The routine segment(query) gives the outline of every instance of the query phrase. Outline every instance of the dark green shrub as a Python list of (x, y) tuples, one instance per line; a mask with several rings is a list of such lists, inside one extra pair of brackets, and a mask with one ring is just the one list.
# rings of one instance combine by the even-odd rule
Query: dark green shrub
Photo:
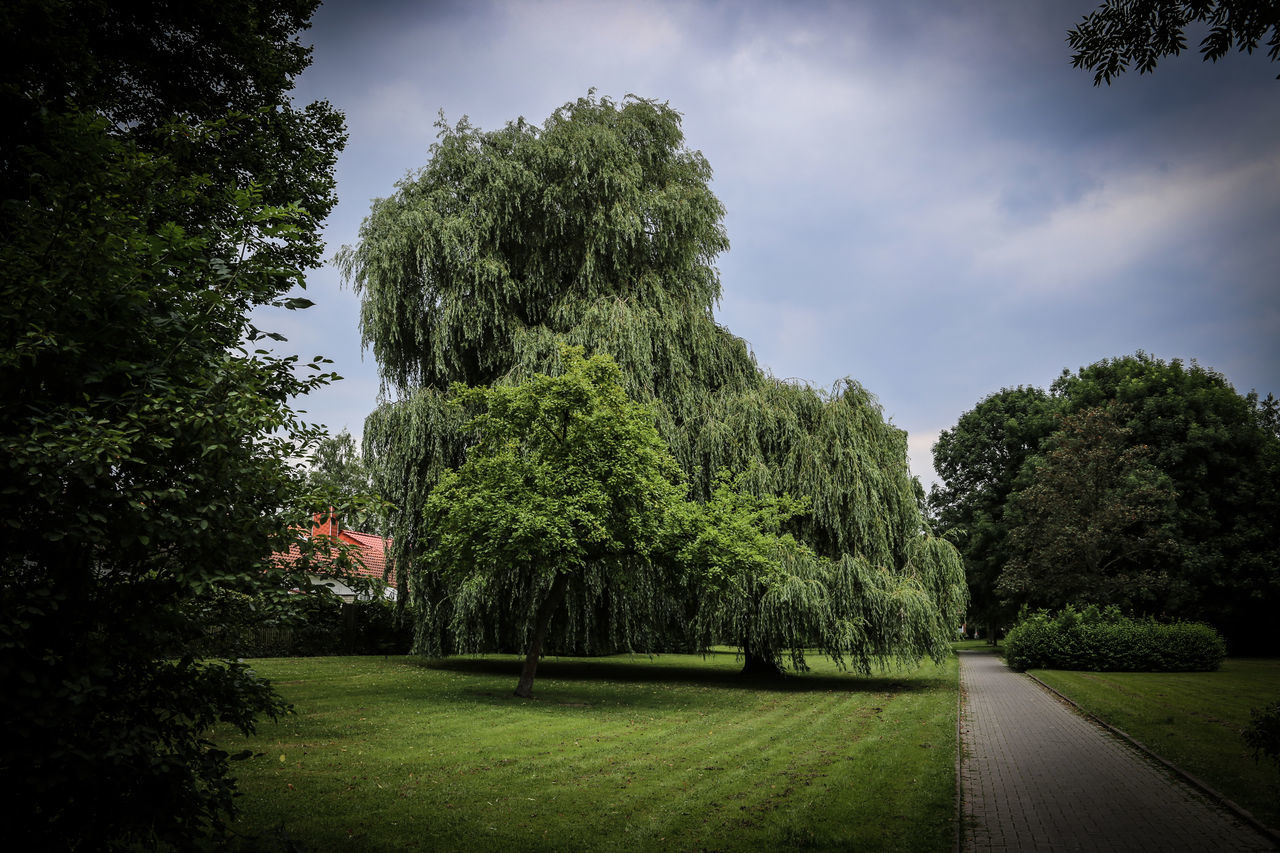
[(1265, 756), (1275, 763), (1280, 769), (1280, 700), (1264, 707), (1252, 709), (1250, 722), (1242, 732), (1243, 739), (1252, 752), (1255, 760), (1260, 760)]
[(340, 598), (322, 591), (306, 595), (278, 596), (250, 596), (221, 591), (198, 602), (198, 619), (202, 628), (201, 636), (183, 651), (196, 657), (213, 658), (236, 658), (365, 654), (408, 654), (412, 642), (412, 620), (397, 618), (395, 603), (382, 599), (345, 605)]
[(355, 647), (353, 654), (408, 654), (413, 642), (413, 621), (408, 611), (398, 612), (395, 603), (385, 599), (355, 605)]
[(1150, 619), (1133, 619), (1122, 616), (1115, 607), (1102, 610), (1092, 606), (1081, 612), (1069, 606), (1055, 616), (1044, 612), (1026, 616), (1010, 631), (1005, 640), (1005, 659), (1014, 670), (1045, 668), (1104, 671), (1216, 671), (1225, 656), (1225, 645), (1220, 635), (1208, 625), (1187, 622), (1160, 623)]
[(297, 596), (301, 600), (282, 624), (292, 629), (292, 643), (289, 654), (296, 656), (355, 654), (407, 654), (412, 644), (412, 619), (398, 619), (395, 603), (385, 599), (345, 604), (333, 595)]

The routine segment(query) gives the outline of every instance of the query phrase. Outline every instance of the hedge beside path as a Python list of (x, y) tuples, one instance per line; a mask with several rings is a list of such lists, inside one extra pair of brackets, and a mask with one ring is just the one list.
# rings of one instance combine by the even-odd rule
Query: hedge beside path
[(1134, 619), (1121, 616), (1113, 607), (1103, 612), (1092, 606), (1081, 612), (1069, 607), (1055, 616), (1042, 612), (1023, 619), (1005, 638), (1005, 657), (1010, 667), (1019, 671), (1036, 668), (1101, 671), (1140, 671), (1163, 672), (1217, 670), (1226, 654), (1225, 644), (1218, 632), (1208, 625), (1185, 622), (1162, 623), (1149, 619)]

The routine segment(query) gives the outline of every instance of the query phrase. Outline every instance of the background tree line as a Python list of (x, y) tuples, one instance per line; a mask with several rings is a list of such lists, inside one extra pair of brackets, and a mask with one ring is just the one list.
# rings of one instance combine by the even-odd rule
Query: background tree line
[(1026, 387), (1004, 389), (987, 397), (941, 435), (934, 447), (934, 465), (942, 481), (928, 496), (935, 528), (949, 533), (964, 555), (971, 597), (970, 616), (992, 635), (999, 626), (1008, 626), (1020, 607), (1057, 608), (1067, 605), (1114, 604), (1137, 614), (1208, 621), (1227, 637), (1234, 653), (1280, 648), (1269, 621), (1280, 601), (1280, 486), (1280, 433), (1274, 396), (1239, 395), (1220, 373), (1194, 363), (1168, 362), (1141, 353), (1105, 360), (1059, 377), (1048, 390)]

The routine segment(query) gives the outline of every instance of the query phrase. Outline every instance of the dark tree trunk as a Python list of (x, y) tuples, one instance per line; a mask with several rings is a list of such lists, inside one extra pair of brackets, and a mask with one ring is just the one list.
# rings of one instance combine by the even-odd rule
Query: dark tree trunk
[(784, 672), (769, 656), (760, 654), (747, 645), (744, 650), (745, 661), (741, 674), (745, 676), (767, 678), (784, 678)]
[(341, 641), (342, 647), (346, 653), (351, 654), (355, 653), (357, 629), (356, 620), (358, 606), (354, 603), (342, 603), (340, 611), (342, 625), (341, 630)]
[(536, 669), (542, 652), (546, 634), (551, 618), (563, 599), (568, 585), (568, 574), (561, 573), (557, 575), (547, 596), (539, 606), (535, 619), (535, 630), (528, 649), (520, 678), (515, 691), (516, 697), (531, 698), (531, 691)]
[[(391, 569), (395, 572), (397, 593), (395, 605), (396, 625), (403, 624), (406, 617), (409, 594), (408, 581), (408, 571), (395, 571), (394, 562)], [(386, 540), (384, 539), (384, 551), (386, 548)]]

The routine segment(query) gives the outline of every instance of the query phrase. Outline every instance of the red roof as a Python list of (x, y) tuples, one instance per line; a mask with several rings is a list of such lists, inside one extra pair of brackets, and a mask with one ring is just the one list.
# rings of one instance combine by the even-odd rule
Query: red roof
[[(374, 579), (395, 586), (394, 567), (389, 571), (387, 549), (394, 542), (392, 538), (340, 528), (336, 521), (316, 515), (311, 536), (330, 535), (336, 545), (355, 545), (353, 573), (359, 576)], [(297, 561), (301, 553), (296, 545), (291, 545), (289, 554), (276, 554), (274, 560), (281, 563)], [(314, 562), (323, 564), (329, 559), (323, 555), (318, 555)]]
[(385, 577), (389, 584), (395, 585), (394, 570), (388, 571), (387, 547), (394, 541), (389, 537), (347, 530), (341, 530), (338, 537), (358, 546), (361, 565), (357, 564), (356, 574), (381, 580)]

